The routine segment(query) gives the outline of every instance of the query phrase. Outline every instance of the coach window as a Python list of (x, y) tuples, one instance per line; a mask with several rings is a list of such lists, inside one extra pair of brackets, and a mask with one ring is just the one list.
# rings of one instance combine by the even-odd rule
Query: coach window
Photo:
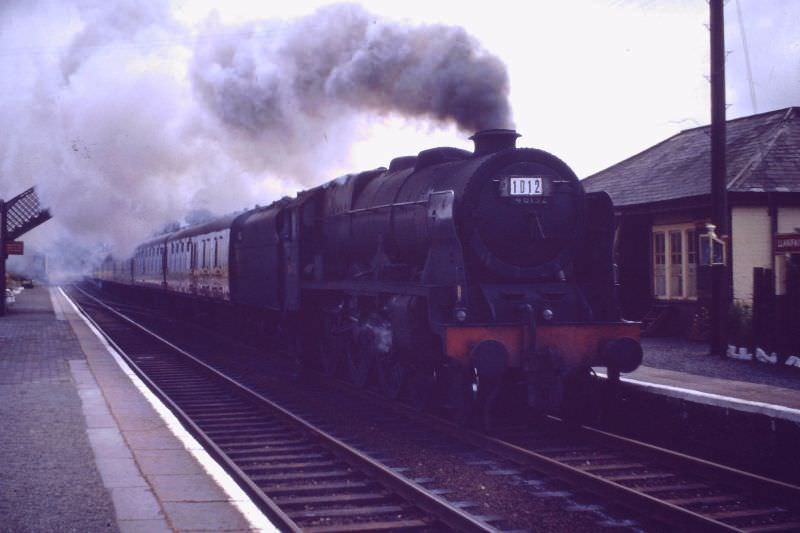
[(229, 251), (229, 235), (224, 235), (220, 237), (220, 245), (221, 249), (220, 254), (220, 263), (222, 267), (227, 267), (227, 263)]
[(697, 298), (697, 235), (694, 224), (688, 225), (653, 226), (653, 254), (652, 258), (653, 272), (653, 288), (654, 296), (659, 299), (672, 300), (688, 299), (693, 300)]

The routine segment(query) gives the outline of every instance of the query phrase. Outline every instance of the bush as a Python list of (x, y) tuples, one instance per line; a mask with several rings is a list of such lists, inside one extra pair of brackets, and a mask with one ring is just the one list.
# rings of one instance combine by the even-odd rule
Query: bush
[(695, 341), (708, 341), (710, 337), (710, 314), (709, 309), (705, 306), (701, 306), (693, 315), (690, 329), (689, 338)]
[(746, 303), (737, 301), (732, 304), (728, 311), (728, 332), (729, 344), (739, 347), (752, 347), (754, 342), (753, 337), (753, 319), (751, 306)]

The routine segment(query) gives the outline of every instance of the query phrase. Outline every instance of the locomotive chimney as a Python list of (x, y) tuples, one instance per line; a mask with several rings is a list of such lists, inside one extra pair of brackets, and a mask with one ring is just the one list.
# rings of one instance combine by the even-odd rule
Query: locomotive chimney
[(479, 131), (469, 138), (474, 141), (475, 146), (474, 155), (479, 157), (503, 150), (516, 147), (516, 139), (521, 136), (515, 130), (507, 129), (490, 129)]

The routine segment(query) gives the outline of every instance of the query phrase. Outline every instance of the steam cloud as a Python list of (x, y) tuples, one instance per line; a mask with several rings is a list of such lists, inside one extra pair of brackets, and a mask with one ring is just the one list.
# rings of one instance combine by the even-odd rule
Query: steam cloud
[(437, 123), (454, 122), (465, 130), (509, 126), (508, 79), (502, 63), (482, 50), (462, 29), (442, 26), (409, 26), (381, 21), (355, 5), (335, 5), (294, 21), (253, 23), (240, 27), (227, 27), (211, 16), (197, 38), (172, 18), (168, 1), (74, 0), (62, 2), (0, 2), (0, 187), (0, 197), (8, 198), (34, 184), (55, 218), (30, 235), (64, 257), (71, 254), (70, 269), (92, 255), (124, 255), (159, 228), (203, 210), (219, 214), (270, 201), (330, 177), (330, 168), (347, 162), (349, 145), (364, 123), (388, 113)]
[[(408, 25), (383, 20), (354, 5), (333, 5), (300, 19), (227, 26), (211, 16), (198, 36), (172, 18), (169, 0), (0, 0), (0, 198), (9, 198), (35, 184), (55, 218), (25, 237), (27, 250), (37, 243), (66, 258), (71, 269), (78, 269), (94, 254), (128, 254), (133, 246), (167, 224), (210, 212), (218, 214), (269, 201), (330, 178), (330, 169), (347, 163), (348, 147), (366, 122), (392, 114), (432, 123), (454, 123), (464, 131), (512, 126), (508, 98), (509, 80), (503, 65), (462, 29), (438, 25)], [(799, 10), (796, 2), (764, 2), (742, 2), (760, 111), (797, 104), (800, 57), (794, 24)], [(728, 8), (726, 26), (731, 54), (728, 74), (732, 116), (751, 113), (745, 77), (736, 15)], [(587, 79), (587, 91), (599, 80)], [(557, 73), (541, 73), (552, 79)]]
[(341, 4), (322, 8), (311, 16), (283, 24), (270, 23), (256, 24), (227, 37), (218, 24), (210, 23), (207, 30), (211, 37), (200, 41), (192, 71), (193, 80), (207, 103), (224, 122), (253, 133), (274, 132), (277, 136), (306, 137), (296, 126), (307, 121), (324, 126), (342, 115), (367, 110), (379, 113), (393, 113), (445, 122), (453, 121), (464, 131), (513, 126), (508, 99), (509, 82), (504, 63), (481, 48), (478, 42), (461, 28), (435, 25), (413, 27), (379, 20), (358, 5)]

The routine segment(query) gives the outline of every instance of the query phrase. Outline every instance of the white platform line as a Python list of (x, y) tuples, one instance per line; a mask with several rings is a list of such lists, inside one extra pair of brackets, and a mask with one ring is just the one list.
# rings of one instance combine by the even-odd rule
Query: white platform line
[(63, 310), (63, 304), (61, 300), (57, 296), (56, 292), (50, 288), (48, 291), (50, 298), (52, 307), (57, 320), (62, 321), (66, 320)]
[(97, 337), (122, 370), (156, 411), (171, 431), (181, 442), (226, 494), (231, 502), (243, 515), (253, 530), (267, 532), (280, 532), (223, 468), (211, 457), (194, 437), (189, 433), (175, 416), (145, 384), (128, 365), (119, 353), (110, 345), (102, 334), (83, 315), (78, 309), (76, 305), (66, 294), (60, 286), (59, 291), (83, 321)]
[[(784, 406), (732, 397), (669, 385), (649, 382), (621, 376), (621, 381), (646, 389), (655, 389), (668, 392), (670, 396), (682, 398), (689, 400), (694, 399), (704, 399), (713, 405), (732, 408), (747, 412), (763, 414), (796, 422), (800, 422), (800, 410)], [(606, 373), (596, 372), (600, 377), (607, 378)]]

